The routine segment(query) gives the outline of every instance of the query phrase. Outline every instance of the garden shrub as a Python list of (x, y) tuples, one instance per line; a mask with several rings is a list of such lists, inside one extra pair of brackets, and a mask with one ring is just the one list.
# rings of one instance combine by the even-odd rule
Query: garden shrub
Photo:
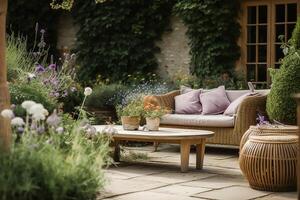
[(286, 55), (282, 60), (280, 69), (273, 72), (272, 81), (272, 85), (270, 93), (267, 99), (267, 112), (270, 119), (279, 121), (283, 123), (292, 124), (296, 124), (296, 103), (292, 97), (292, 95), (300, 92), (300, 18), (298, 18), (296, 26), (293, 32), (292, 37), (289, 41), (287, 45), (282, 45), (285, 47)]
[(291, 46), (292, 46), (296, 49), (300, 49), (300, 18), (299, 16), (294, 30), (292, 34), (292, 36), (289, 42)]
[(75, 21), (80, 27), (77, 33), (76, 51), (78, 51), (78, 60), (80, 61), (81, 69), (79, 73), (80, 80), (87, 81), (94, 78), (100, 74), (105, 78), (109, 78), (114, 82), (121, 80), (124, 74), (131, 74), (137, 71), (145, 73), (154, 71), (157, 65), (157, 60), (154, 54), (160, 49), (155, 45), (155, 41), (159, 39), (169, 23), (169, 17), (171, 13), (173, 4), (173, 0), (153, 0), (155, 1), (140, 0), (107, 1), (97, 5), (95, 1), (77, 0), (73, 12)]
[(69, 144), (69, 146), (64, 148), (60, 147), (54, 142), (50, 143), (46, 141), (47, 137), (32, 135), (26, 135), (22, 136), (22, 141), (13, 146), (11, 151), (8, 155), (0, 151), (0, 200), (34, 200), (38, 199), (49, 200), (78, 200), (95, 199), (99, 191), (103, 186), (105, 182), (103, 172), (100, 167), (105, 163), (105, 158), (108, 154), (108, 141), (101, 139), (95, 141), (87, 139), (79, 134), (72, 134), (68, 139), (68, 134), (66, 131), (63, 136), (56, 134), (52, 136), (53, 141), (60, 141), (60, 143)]
[[(9, 85), (9, 89), (11, 97), (11, 103), (16, 105), (20, 105), (23, 101), (28, 100), (32, 100), (38, 103), (39, 103), (43, 104), (48, 111), (52, 112), (54, 108), (58, 107), (57, 102), (58, 104), (57, 99), (50, 95), (50, 90), (41, 83), (37, 81), (31, 81), (27, 83), (23, 82), (10, 83)], [(22, 110), (19, 109), (19, 107), (17, 108), (21, 113), (18, 114), (22, 114)]]
[(96, 108), (101, 109), (109, 107), (112, 108), (116, 105), (120, 103), (120, 98), (117, 94), (125, 90), (126, 88), (126, 86), (119, 84), (112, 84), (108, 85), (99, 85), (94, 87), (93, 92), (87, 99), (86, 102), (86, 106), (90, 108)]
[(238, 0), (212, 0), (208, 1), (202, 0), (182, 0), (177, 2), (174, 8), (176, 14), (180, 16), (188, 28), (187, 35), (189, 37), (189, 41), (191, 58), (191, 71), (201, 80), (205, 78), (217, 75), (224, 71), (230, 71), (235, 68), (236, 61), (240, 56), (240, 49), (237, 43), (237, 41), (240, 35), (240, 26), (238, 22), (240, 3)]
[(16, 36), (13, 34), (7, 36), (6, 57), (6, 58), (8, 73), (7, 75), (8, 81), (14, 81), (22, 76), (27, 75), (26, 72), (30, 72), (34, 70), (32, 70), (32, 66), (34, 66), (34, 62), (32, 58), (28, 55), (27, 48), (27, 43), (25, 38), (20, 36)]
[(292, 124), (296, 124), (296, 103), (292, 97), (292, 94), (299, 93), (300, 91), (300, 52), (298, 51), (289, 54), (283, 58), (281, 69), (274, 75), (273, 80), (272, 87), (267, 99), (267, 111), (270, 119), (279, 121), (283, 123)]

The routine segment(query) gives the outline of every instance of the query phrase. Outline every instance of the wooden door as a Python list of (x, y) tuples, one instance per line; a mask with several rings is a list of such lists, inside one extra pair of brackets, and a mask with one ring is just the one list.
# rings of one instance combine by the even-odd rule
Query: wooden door
[(242, 17), (241, 21), (242, 27), (241, 47), (242, 51), (241, 63), (246, 72), (247, 81), (250, 81), (260, 86), (265, 87), (269, 84), (269, 78), (267, 70), (269, 67), (276, 68), (280, 68), (280, 61), (283, 56), (282, 50), (281, 48), (282, 42), (286, 42), (290, 39), (293, 29), (294, 29), (299, 11), (299, 0), (284, 0), (286, 1), (278, 0), (249, 0), (242, 3)]

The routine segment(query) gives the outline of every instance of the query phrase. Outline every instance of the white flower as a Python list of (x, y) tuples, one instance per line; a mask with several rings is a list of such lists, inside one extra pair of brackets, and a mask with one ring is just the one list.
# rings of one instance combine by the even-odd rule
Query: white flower
[(62, 127), (58, 127), (56, 130), (56, 131), (58, 134), (62, 134), (64, 130), (64, 128)]
[(26, 109), (27, 112), (29, 112), (29, 110), (32, 106), (36, 104), (36, 102), (28, 100), (29, 101), (25, 101), (20, 105), (25, 109)]
[(20, 117), (16, 117), (12, 119), (11, 124), (13, 126), (21, 126), (25, 125), (25, 124), (24, 120)]
[(2, 117), (12, 119), (14, 116), (14, 114), (12, 110), (10, 109), (4, 109), (4, 111), (3, 109), (1, 113)]
[(49, 113), (47, 109), (43, 109), (43, 113), (46, 117), (47, 115), (48, 117)]
[(44, 108), (42, 104), (35, 104), (31, 106), (29, 110), (29, 114), (39, 114), (39, 113), (43, 114), (45, 109)]
[(31, 79), (36, 78), (36, 75), (32, 73), (28, 73), (28, 78)]
[(92, 94), (92, 88), (88, 87), (86, 87), (84, 93), (85, 96), (88, 96)]
[(44, 114), (42, 113), (34, 113), (32, 116), (32, 118), (36, 121), (45, 120), (46, 118)]

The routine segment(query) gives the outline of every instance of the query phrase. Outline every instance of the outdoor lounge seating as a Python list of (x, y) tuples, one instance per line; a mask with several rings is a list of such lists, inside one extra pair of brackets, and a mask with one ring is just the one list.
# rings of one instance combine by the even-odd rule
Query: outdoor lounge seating
[[(228, 116), (221, 114), (216, 115), (186, 114), (168, 114), (162, 117), (161, 122), (161, 127), (171, 127), (192, 129), (207, 130), (215, 132), (215, 136), (207, 140), (207, 144), (224, 145), (234, 147), (238, 147), (240, 143), (242, 137), (249, 127), (256, 124), (257, 113), (265, 114), (266, 98), (269, 90), (257, 90), (254, 92), (258, 92), (258, 95), (246, 97), (241, 103), (238, 108), (237, 113), (233, 116)], [(175, 96), (179, 95), (181, 91), (177, 90), (168, 93), (160, 95), (146, 96), (144, 99), (144, 103), (149, 103), (165, 107), (173, 111), (174, 111), (175, 107)], [(226, 90), (226, 94), (231, 102), (250, 91), (248, 90)]]

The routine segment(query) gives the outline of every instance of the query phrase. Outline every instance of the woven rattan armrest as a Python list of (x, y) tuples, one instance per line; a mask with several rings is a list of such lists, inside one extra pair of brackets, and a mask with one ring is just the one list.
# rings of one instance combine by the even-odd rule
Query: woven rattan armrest
[(161, 95), (149, 95), (144, 97), (144, 105), (148, 104), (149, 103), (166, 108), (170, 110), (174, 110), (175, 108), (175, 96), (179, 95), (180, 93), (180, 91), (178, 90), (177, 90)]
[(264, 115), (266, 114), (266, 103), (267, 95), (262, 95), (264, 96), (250, 96), (243, 100), (243, 101), (239, 107), (237, 113), (235, 122), (234, 133), (238, 134), (242, 137), (243, 134), (248, 130), (251, 125), (255, 125), (257, 122), (256, 123), (257, 114), (260, 113)]

